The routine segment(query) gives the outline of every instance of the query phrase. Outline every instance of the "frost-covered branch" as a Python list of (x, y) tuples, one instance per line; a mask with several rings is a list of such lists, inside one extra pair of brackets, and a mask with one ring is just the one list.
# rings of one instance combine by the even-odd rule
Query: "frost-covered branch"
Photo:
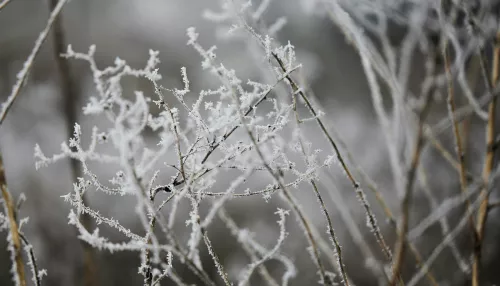
[(46, 26), (39, 35), (31, 52), (26, 61), (24, 62), (23, 67), (18, 73), (16, 77), (17, 81), (13, 87), (11, 92), (8, 97), (6, 102), (2, 103), (0, 107), (0, 125), (2, 124), (9, 110), (20, 93), (22, 88), (25, 84), (36, 57), (45, 41), (52, 26), (61, 12), (67, 0), (60, 0), (51, 13), (48, 20)]

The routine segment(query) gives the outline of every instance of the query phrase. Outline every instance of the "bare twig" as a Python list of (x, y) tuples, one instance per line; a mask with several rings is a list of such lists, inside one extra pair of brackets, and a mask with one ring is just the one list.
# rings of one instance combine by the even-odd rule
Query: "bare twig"
[[(375, 196), (378, 203), (386, 216), (386, 219), (394, 230), (397, 231), (397, 227), (395, 218), (392, 212), (378, 188), (372, 178), (358, 165), (356, 165), (353, 157), (347, 145), (343, 142), (339, 136), (335, 136), (349, 160), (354, 166), (369, 190), (371, 190)], [(418, 267), (422, 267), (422, 258), (417, 249), (415, 245), (410, 241), (406, 239), (405, 243), (407, 243), (410, 250), (416, 262)], [(428, 268), (425, 273), (430, 285), (437, 286), (438, 284), (434, 276)]]
[[(459, 108), (457, 108), (453, 115), (453, 119), (458, 123), (464, 120), (474, 112), (474, 109), (470, 105), (466, 105)], [(448, 129), (453, 123), (451, 117), (445, 117), (437, 123), (433, 125), (431, 129), (434, 134), (438, 135), (442, 133)], [(496, 85), (492, 91), (485, 94), (479, 99), (479, 104), (481, 108), (489, 104), (496, 98), (497, 98), (500, 92), (500, 85)]]
[[(480, 269), (482, 253), (482, 242), (484, 238), (486, 219), (487, 221), (489, 200), (488, 183), (482, 190), (480, 196), (482, 200), (478, 211), (476, 229), (477, 233), (473, 255), (472, 282), (472, 286), (480, 286)], [(483, 178), (484, 182), (488, 182), (493, 169), (495, 150), (493, 147), (495, 139), (495, 131), (496, 109), (497, 98), (495, 96), (489, 105), (488, 110), (488, 119), (486, 135), (486, 144), (487, 148), (486, 153), (486, 157), (483, 170)], [(488, 87), (495, 87), (499, 78), (500, 60), (500, 44), (496, 43), (494, 50), (493, 59), (493, 64), (491, 74), (491, 81), (488, 85)], [(497, 41), (500, 40), (500, 32), (497, 35)]]
[(46, 26), (39, 35), (31, 52), (27, 59), (24, 63), (23, 67), (17, 75), (17, 80), (6, 102), (1, 105), (0, 109), (0, 127), (3, 122), (9, 110), (20, 93), (23, 86), (33, 65), (34, 61), (40, 50), (42, 45), (46, 39), (50, 30), (52, 26), (56, 20), (67, 0), (60, 0), (54, 8), (49, 17), (48, 22)]
[[(315, 263), (319, 270), (321, 279), (324, 285), (330, 285), (333, 281), (326, 275), (324, 267), (319, 255), (319, 251), (311, 231), (310, 223), (306, 217), (303, 211), (294, 199), (288, 189), (285, 185), (280, 175), (276, 174), (269, 164), (267, 162), (264, 155), (260, 149), (252, 131), (245, 121), (245, 116), (241, 109), (241, 105), (236, 93), (232, 87), (228, 86), (231, 91), (232, 98), (238, 112), (239, 119), (250, 139), (258, 156), (262, 163), (276, 183), (278, 184), (282, 195), (297, 215), (301, 222), (312, 248), (313, 257), (315, 258)], [(337, 252), (339, 270), (342, 276), (344, 284), (348, 286), (349, 284), (343, 263), (341, 253)], [(286, 71), (284, 65), (281, 67)]]
[[(361, 28), (357, 25), (349, 14), (340, 4), (338, 0), (324, 0), (329, 17), (335, 25), (337, 25), (346, 38), (354, 47), (359, 55), (370, 86), (372, 100), (377, 117), (383, 130), (383, 134), (389, 155), (389, 161), (393, 173), (396, 192), (401, 195), (403, 194), (404, 184), (404, 179), (401, 161), (397, 147), (394, 138), (388, 116), (383, 106), (382, 97), (380, 91), (380, 87), (377, 81), (374, 71), (384, 80), (391, 89), (393, 97), (394, 105), (400, 106), (398, 94), (402, 93), (400, 84), (375, 47), (373, 43), (369, 38), (365, 36)], [(399, 116), (397, 111), (394, 116)]]
[(20, 237), (22, 240), (25, 246), (25, 251), (26, 251), (30, 261), (27, 265), (31, 265), (32, 269), (33, 280), (36, 286), (40, 286), (41, 284), (41, 277), (39, 272), (37, 263), (35, 255), (33, 249), (33, 247), (26, 237), (21, 233), (19, 233)]
[(413, 286), (417, 284), (426, 271), (428, 271), (432, 264), (436, 259), (441, 252), (460, 232), (466, 225), (468, 221), (468, 217), (464, 216), (456, 226), (451, 231), (447, 233), (443, 240), (438, 246), (434, 248), (431, 254), (423, 264), (419, 271), (415, 274), (409, 282), (407, 286)]
[[(427, 176), (426, 171), (421, 165), (418, 171), (419, 171), (420, 182), (423, 190), (429, 201), (430, 205), (432, 209), (438, 209), (439, 205), (433, 193), (429, 184)], [(462, 272), (467, 273), (470, 271), (467, 259), (464, 259), (461, 254), (457, 245), (456, 244), (454, 239), (450, 239), (450, 241), (446, 244), (456, 261)], [(439, 221), (443, 237), (445, 237), (450, 231), (450, 226), (445, 216), (439, 219)]]
[(450, 60), (448, 42), (449, 41), (445, 40), (443, 48), (443, 54), (445, 69), (447, 80), (448, 96), (447, 101), (449, 116), (452, 121), (452, 126), (456, 147), (457, 157), (458, 155), (460, 185), (461, 193), (466, 197), (465, 204), (467, 215), (469, 218), (469, 223), (471, 227), (473, 240), (475, 240), (476, 232), (474, 227), (474, 223), (470, 206), (470, 201), (467, 195), (467, 184), (465, 164), (465, 155), (462, 140), (458, 123), (454, 118), (453, 114), (455, 113), (456, 108), (454, 95), (453, 80), (450, 67)]
[(2, 156), (0, 152), (0, 187), (2, 195), (4, 202), (4, 206), (6, 214), (7, 214), (10, 227), (10, 234), (12, 242), (13, 250), (13, 261), (17, 277), (15, 277), (15, 280), (18, 281), (20, 286), (26, 286), (26, 281), (24, 267), (22, 259), (21, 242), (18, 226), (15, 215), (15, 204), (10, 193), (7, 188), (7, 184), (6, 179)]
[(395, 285), (404, 260), (404, 255), (406, 243), (405, 242), (409, 225), (409, 212), (413, 190), (414, 183), (421, 155), (421, 151), (424, 143), (423, 129), (423, 125), (430, 108), (433, 96), (427, 95), (424, 106), (419, 115), (415, 147), (412, 157), (411, 163), (408, 171), (406, 185), (404, 195), (401, 204), (401, 215), (400, 224), (398, 232), (398, 239), (395, 248), (395, 257), (393, 263), (393, 271), (391, 280), (389, 285)]
[[(223, 221), (230, 232), (237, 240), (241, 245), (243, 249), (251, 259), (253, 264), (259, 260), (259, 256), (264, 256), (263, 254), (259, 255), (258, 251), (255, 249), (249, 241), (250, 240), (256, 244), (250, 236), (245, 236), (243, 240), (241, 234), (242, 230), (237, 226), (236, 222), (232, 219), (224, 208), (225, 207), (220, 207), (217, 213), (219, 218)], [(267, 268), (264, 264), (258, 264), (258, 271), (264, 281), (270, 286), (279, 286), (278, 282), (272, 277)], [(288, 258), (281, 256), (283, 255), (274, 254), (278, 260), (282, 261), (285, 267), (289, 266), (290, 262)], [(283, 286), (287, 284), (286, 278), (290, 276), (286, 276), (283, 282)], [(269, 253), (267, 249), (265, 249), (265, 253)]]
[[(342, 261), (342, 252), (341, 247), (334, 230), (332, 221), (329, 213), (321, 194), (318, 189), (317, 184), (314, 179), (310, 179), (310, 183), (312, 187), (320, 205), (321, 210), (324, 215), (327, 222), (327, 231), (330, 237), (331, 242), (335, 248), (336, 256), (338, 257), (340, 266), (341, 273), (346, 284), (346, 285), (350, 285), (346, 275), (342, 272), (343, 268)], [(307, 157), (309, 158), (303, 143), (301, 129), (301, 122), (298, 115), (296, 107), (296, 99), (295, 95), (292, 95), (293, 99), (293, 103), (296, 122), (296, 127), (299, 132), (299, 137), (298, 139), (300, 144), (301, 150), (306, 162), (304, 163), (309, 164)]]
[(209, 252), (218, 270), (219, 274), (223, 280), (226, 286), (230, 286), (232, 285), (229, 280), (227, 273), (224, 270), (223, 266), (220, 262), (219, 258), (215, 252), (212, 246), (210, 239), (209, 239), (206, 231), (202, 231), (203, 238)]
[[(305, 91), (301, 89), (291, 76), (287, 76), (288, 83), (290, 85), (295, 97), (295, 93), (299, 94), (305, 102), (309, 110), (315, 117), (324, 134), (328, 139), (337, 155), (343, 169), (349, 179), (355, 188), (356, 194), (360, 199), (368, 217), (370, 218), (369, 222), (372, 229), (385, 254), (391, 257), (390, 253), (384, 245), (384, 241), (381, 233), (377, 233), (378, 226), (375, 222), (373, 213), (366, 200), (363, 192), (358, 183), (354, 178), (353, 174), (348, 167), (345, 160), (341, 154), (336, 142), (329, 133), (322, 121), (317, 115), (314, 109), (306, 95)], [(377, 197), (377, 199), (384, 209), (390, 221), (393, 222), (393, 226), (396, 227), (392, 213), (385, 203), (380, 193), (373, 186), (373, 181), (367, 183)], [(410, 242), (408, 242), (411, 251), (418, 265), (421, 265), (422, 259), (415, 246)], [(426, 275), (432, 285), (437, 285), (436, 279), (430, 271), (426, 271)], [(272, 53), (273, 58), (278, 62), (282, 71), (286, 71), (284, 64), (276, 54)], [(340, 136), (336, 136), (339, 144), (343, 145), (349, 159), (353, 161), (348, 151), (345, 143), (343, 143)], [(245, 23), (247, 30), (262, 44), (262, 39), (249, 27)], [(314, 92), (309, 92), (312, 100), (316, 99), (315, 98)], [(377, 70), (381, 73), (384, 72), (379, 69)], [(331, 128), (334, 134), (335, 130)], [(380, 68), (380, 64), (376, 66)]]
[(496, 202), (491, 203), (490, 202), (488, 206), (489, 210), (494, 209), (492, 208), (500, 207), (500, 201), (496, 201)]

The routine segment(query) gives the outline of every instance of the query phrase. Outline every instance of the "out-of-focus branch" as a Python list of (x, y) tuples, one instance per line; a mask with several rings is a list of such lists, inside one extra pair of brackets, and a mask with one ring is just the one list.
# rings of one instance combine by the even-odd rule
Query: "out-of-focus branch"
[(11, 242), (14, 248), (14, 257), (15, 269), (17, 272), (17, 276), (16, 280), (19, 281), (19, 285), (26, 286), (26, 283), (24, 267), (22, 259), (21, 244), (21, 239), (19, 233), (17, 222), (15, 216), (15, 204), (7, 188), (7, 183), (3, 163), (1, 152), (0, 155), (0, 187), (4, 203), (5, 210), (8, 217), (10, 228)]
[[(345, 153), (348, 160), (354, 165), (356, 170), (358, 174), (362, 179), (369, 190), (372, 191), (375, 196), (378, 203), (382, 209), (390, 226), (397, 232), (397, 228), (396, 219), (394, 215), (388, 205), (381, 192), (373, 179), (363, 170), (359, 164), (356, 164), (349, 147), (342, 139), (340, 135), (333, 135), (339, 143)], [(420, 269), (423, 265), (423, 259), (415, 245), (410, 240), (406, 239), (405, 242), (412, 254), (417, 265)], [(425, 274), (430, 284), (429, 285), (437, 286), (438, 284), (435, 278), (430, 269), (426, 269)], [(336, 132), (333, 128), (333, 133), (336, 134)]]
[[(48, 34), (67, 0), (60, 0), (59, 2), (55, 3), (47, 23), (45, 27), (39, 35), (32, 50), (24, 64), (21, 70), (17, 75), (17, 80), (6, 102), (0, 106), (0, 127), (5, 118), (25, 83), (29, 73), (33, 65), (34, 61), (47, 37)], [(7, 186), (3, 163), (2, 157), (0, 152), (0, 186), (5, 207), (9, 220), (12, 243), (14, 248), (14, 259), (17, 275), (16, 279), (21, 286), (26, 286), (26, 281), (24, 267), (21, 254), (21, 238), (15, 216), (15, 205), (9, 192)], [(0, 10), (4, 8), (11, 0), (7, 0), (0, 3)], [(35, 281), (39, 281), (36, 276)], [(33, 273), (37, 276), (38, 273)]]
[[(60, 82), (61, 95), (63, 104), (63, 110), (66, 123), (66, 133), (71, 136), (74, 124), (77, 120), (79, 110), (78, 105), (79, 91), (72, 75), (70, 66), (68, 61), (60, 57), (65, 51), (67, 46), (65, 36), (63, 25), (63, 19), (61, 14), (54, 22), (53, 27), (52, 40), (54, 57), (56, 68)], [(98, 285), (94, 250), (91, 246), (82, 241), (81, 242), (84, 253), (84, 285), (89, 286)], [(69, 160), (72, 181), (75, 182), (81, 173), (81, 168), (77, 160), (71, 159)], [(81, 216), (82, 225), (88, 230), (92, 227), (92, 222), (90, 216), (84, 213)], [(49, 0), (50, 9), (53, 10), (57, 7), (59, 0)], [(87, 204), (86, 194), (82, 194), (82, 203)]]
[(454, 115), (456, 108), (454, 93), (453, 82), (453, 78), (451, 73), (449, 49), (447, 39), (444, 44), (443, 51), (443, 55), (446, 75), (447, 79), (447, 83), (448, 95), (447, 101), (449, 116), (452, 121), (452, 128), (454, 136), (459, 166), (459, 173), (461, 193), (467, 198), (465, 201), (466, 214), (469, 218), (469, 223), (471, 227), (473, 239), (476, 239), (476, 232), (474, 227), (474, 223), (471, 208), (471, 204), (468, 198), (467, 189), (467, 184), (465, 162), (465, 150), (463, 144), (463, 136), (461, 136), (458, 122), (455, 120)]
[(10, 0), (5, 0), (1, 2), (0, 5), (0, 10), (1, 10), (6, 7), (6, 5), (10, 3), (12, 1)]
[[(489, 199), (488, 184), (486, 183), (480, 194), (482, 200), (478, 211), (476, 228), (477, 234), (474, 247), (472, 275), (472, 286), (480, 286), (480, 271), (482, 244), (484, 238), (485, 226), (487, 218), (489, 206)], [(486, 144), (487, 148), (485, 162), (483, 172), (483, 178), (484, 182), (488, 182), (493, 169), (494, 162), (495, 148), (493, 148), (495, 141), (495, 131), (496, 109), (497, 98), (495, 96), (489, 105), (488, 112), (489, 117), (486, 132)], [(498, 44), (498, 40), (500, 39), (500, 32), (497, 35), (497, 43), (494, 49), (491, 82), (488, 83), (488, 89), (492, 89), (496, 84), (499, 78), (500, 58), (500, 44)]]
[(67, 0), (61, 0), (55, 5), (51, 13), (46, 26), (42, 31), (38, 37), (32, 50), (26, 61), (25, 61), (21, 70), (17, 75), (17, 81), (13, 87), (11, 92), (7, 99), (7, 101), (0, 106), (0, 127), (3, 122), (9, 110), (20, 93), (23, 86), (33, 65), (34, 61), (40, 50), (42, 45), (46, 39), (51, 28), (56, 20), (62, 9)]
[(404, 195), (401, 204), (401, 220), (398, 233), (398, 237), (395, 248), (395, 254), (393, 264), (392, 276), (389, 285), (395, 285), (397, 281), (403, 264), (406, 245), (406, 240), (409, 224), (409, 212), (413, 190), (414, 183), (416, 176), (417, 169), (419, 165), (422, 148), (424, 144), (423, 127), (425, 119), (426, 118), (430, 108), (432, 100), (432, 96), (428, 93), (424, 106), (419, 114), (415, 148), (412, 157), (410, 167), (408, 171), (406, 185)]
[(500, 201), (495, 201), (497, 202), (489, 203), (488, 207), (490, 210), (497, 207), (500, 207)]

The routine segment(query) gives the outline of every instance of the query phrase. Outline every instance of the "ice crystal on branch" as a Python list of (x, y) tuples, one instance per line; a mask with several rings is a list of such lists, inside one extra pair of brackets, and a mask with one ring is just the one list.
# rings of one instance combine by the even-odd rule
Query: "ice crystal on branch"
[[(213, 43), (206, 43), (194, 26), (186, 30), (186, 47), (197, 53), (201, 66), (175, 66), (177, 83), (166, 87), (159, 52), (150, 50), (149, 57), (141, 67), (132, 67), (126, 59), (116, 58), (109, 67), (102, 67), (95, 57), (98, 47), (91, 45), (87, 52), (76, 52), (70, 45), (62, 56), (69, 61), (82, 61), (88, 66), (95, 90), (83, 106), (83, 114), (97, 122), (94, 128), (72, 122), (73, 132), (55, 155), (47, 155), (38, 144), (34, 149), (36, 169), (69, 159), (80, 164), (82, 173), (68, 194), (61, 196), (71, 209), (68, 216), (69, 224), (76, 228), (80, 239), (100, 251), (136, 251), (141, 259), (137, 268), (146, 285), (159, 285), (162, 279), (169, 278), (180, 285), (185, 284), (174, 267), (179, 264), (204, 285), (214, 285), (222, 280), (225, 285), (248, 285), (255, 274), (270, 285), (286, 285), (300, 273), (285, 252), (289, 233), (299, 233), (301, 250), (309, 254), (308, 263), (323, 285), (350, 284), (351, 271), (343, 258), (350, 249), (340, 245), (349, 236), (363, 256), (364, 269), (383, 283), (400, 281), (398, 270), (408, 249), (414, 250), (413, 240), (437, 221), (441, 222), (444, 234), (455, 233), (442, 217), (451, 209), (433, 202), (436, 213), (410, 230), (408, 202), (416, 185), (424, 188), (418, 167), (420, 158), (433, 131), (441, 131), (452, 122), (458, 135), (462, 131), (454, 121), (462, 114), (475, 114), (478, 120), (489, 119), (483, 108), (496, 92), (486, 74), (488, 66), (481, 65), (488, 98), (478, 100), (466, 76), (465, 66), (475, 55), (483, 56), (488, 40), (497, 32), (496, 21), (489, 16), (477, 17), (467, 12), (468, 4), (451, 2), (458, 9), (455, 14), (429, 1), (402, 1), (355, 1), (333, 0), (301, 1), (310, 9), (330, 18), (358, 54), (363, 72), (363, 79), (356, 79), (356, 84), (366, 81), (369, 102), (374, 110), (376, 132), (364, 134), (354, 129), (349, 132), (377, 143), (380, 136), (384, 151), (376, 148), (358, 153), (350, 150), (365, 142), (344, 142), (344, 131), (338, 134), (334, 127), (337, 123), (315, 95), (314, 90), (306, 81), (297, 42), (281, 41), (278, 34), (288, 21), (285, 17), (268, 20), (273, 15), (267, 11), (279, 1), (221, 1), (220, 7), (205, 11), (204, 16), (236, 41), (244, 40), (240, 53), (252, 59), (247, 69), (259, 69), (253, 75), (232, 65)], [(463, 92), (466, 112), (458, 113), (449, 105), (450, 116), (435, 127), (427, 127), (428, 104), (441, 103), (435, 94), (449, 83), (448, 92), (452, 91), (455, 81)], [(392, 210), (375, 183), (359, 162), (383, 157), (388, 156), (387, 168), (377, 168), (377, 172), (389, 172), (392, 180), (387, 189), (406, 199), (401, 204), (401, 224), (396, 223), (398, 212)], [(272, 244), (260, 243), (261, 235), (247, 225), (239, 226), (234, 219), (254, 208), (263, 213), (277, 206), (278, 227), (272, 226)], [(118, 209), (130, 201), (134, 204), (127, 213), (138, 224), (133, 227), (88, 202), (87, 196), (106, 196)], [(221, 250), (221, 224), (228, 229), (235, 243), (246, 255), (246, 265), (227, 266), (229, 254)], [(411, 64), (416, 51), (427, 56), (420, 94), (410, 86)], [(398, 251), (387, 246), (375, 207), (380, 207), (390, 223), (388, 227), (402, 244)], [(439, 149), (461, 174), (461, 188), (467, 191), (475, 178), (443, 148)], [(389, 25), (395, 23), (404, 27), (407, 33), (397, 45), (389, 38)], [(447, 59), (445, 68), (434, 62), (442, 45), (452, 51), (453, 59)], [(445, 246), (451, 247), (456, 261), (464, 261), (449, 235), (431, 256)], [(128, 90), (126, 82), (130, 78), (143, 80), (148, 86), (145, 90)], [(284, 266), (285, 271), (280, 278), (270, 271), (268, 260), (275, 260)], [(0, 229), (7, 229), (10, 224), (6, 215), (0, 213)], [(414, 285), (430, 266), (425, 264), (411, 281)], [(87, 229), (82, 216), (92, 219), (97, 227)], [(208, 272), (207, 262), (215, 265), (217, 279)], [(355, 206), (348, 205), (343, 195), (358, 199)], [(290, 214), (295, 220), (294, 228), (285, 224)], [(197, 72), (201, 72), (207, 81), (199, 85)], [(361, 233), (365, 225), (358, 222), (359, 218), (366, 220), (366, 237)], [(113, 238), (106, 238), (104, 228), (116, 234)], [(374, 252), (372, 244), (381, 249), (382, 259)], [(388, 275), (384, 264), (397, 270)], [(338, 226), (337, 216), (342, 220), (346, 231)], [(458, 206), (473, 195), (464, 195)], [(372, 193), (379, 204), (372, 207)], [(9, 235), (9, 250), (13, 251), (11, 239)], [(27, 220), (20, 219), (19, 229)], [(463, 262), (461, 269), (471, 268)]]

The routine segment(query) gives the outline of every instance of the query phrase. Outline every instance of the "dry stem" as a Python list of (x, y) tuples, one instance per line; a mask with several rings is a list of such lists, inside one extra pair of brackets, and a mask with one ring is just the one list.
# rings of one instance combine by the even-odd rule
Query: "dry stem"
[[(487, 218), (489, 201), (488, 188), (488, 183), (494, 164), (494, 150), (493, 146), (495, 141), (495, 125), (496, 105), (497, 99), (495, 96), (490, 103), (488, 109), (488, 113), (489, 117), (487, 126), (486, 139), (486, 143), (487, 149), (485, 163), (483, 171), (483, 179), (485, 183), (485, 186), (482, 190), (480, 195), (482, 199), (478, 212), (476, 230), (477, 235), (474, 247), (472, 275), (472, 286), (480, 286), (480, 271), (482, 244), (484, 238), (485, 226)], [(499, 77), (500, 47), (498, 41), (494, 48), (493, 63), (491, 81), (491, 86), (495, 87)], [(497, 40), (500, 40), (500, 32), (497, 35)]]
[(11, 238), (14, 249), (15, 268), (17, 272), (17, 280), (19, 280), (21, 286), (26, 286), (26, 281), (24, 267), (22, 259), (21, 248), (21, 240), (15, 215), (15, 204), (12, 199), (11, 195), (7, 189), (7, 185), (1, 152), (0, 154), (0, 186), (4, 203), (4, 204), (9, 221)]
[(389, 285), (395, 285), (402, 267), (404, 259), (405, 245), (406, 237), (409, 225), (409, 211), (412, 195), (413, 187), (424, 141), (423, 128), (424, 121), (429, 111), (432, 99), (431, 95), (427, 95), (425, 105), (419, 114), (417, 135), (415, 147), (412, 157), (410, 167), (408, 171), (405, 192), (401, 204), (401, 209), (402, 213), (401, 218), (401, 224), (398, 233), (398, 239), (395, 248), (395, 258), (393, 264), (393, 273)]
[(449, 115), (452, 121), (452, 126), (456, 147), (456, 151), (458, 156), (459, 170), (459, 174), (461, 193), (467, 198), (465, 201), (466, 212), (469, 219), (469, 223), (471, 227), (473, 239), (475, 241), (477, 235), (474, 227), (474, 223), (471, 208), (471, 204), (468, 198), (467, 184), (465, 164), (465, 153), (458, 123), (455, 119), (453, 115), (456, 109), (454, 94), (453, 84), (453, 80), (451, 72), (449, 53), (448, 42), (446, 41), (443, 48), (443, 54), (445, 69), (447, 80), (448, 96), (447, 100)]

